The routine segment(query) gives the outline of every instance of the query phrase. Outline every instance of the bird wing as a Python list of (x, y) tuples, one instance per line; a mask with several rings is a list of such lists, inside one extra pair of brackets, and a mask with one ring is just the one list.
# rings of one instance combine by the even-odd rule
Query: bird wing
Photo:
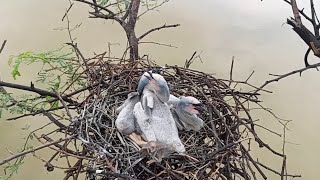
[(143, 91), (142, 102), (142, 106), (146, 114), (150, 117), (152, 116), (152, 111), (154, 107), (154, 95), (152, 94), (153, 93), (147, 90), (145, 90)]
[(168, 104), (170, 108), (175, 105), (179, 103), (180, 99), (177, 97), (171, 94), (170, 94), (168, 102), (167, 100), (167, 104)]
[(122, 111), (125, 107), (129, 105), (133, 98), (137, 97), (139, 95), (138, 92), (132, 92), (128, 94), (127, 98), (123, 103), (123, 104), (116, 109), (116, 113), (120, 113), (120, 111)]
[(178, 115), (176, 114), (175, 109), (170, 109), (172, 115), (176, 125), (178, 129), (179, 130), (183, 130), (184, 127), (183, 126), (182, 122), (180, 120)]
[(118, 130), (124, 134), (127, 135), (132, 133), (137, 130), (136, 127), (136, 121), (133, 113), (134, 105), (138, 102), (139, 102), (140, 97), (133, 95), (135, 94), (130, 94), (132, 95), (128, 95), (128, 98), (123, 105), (118, 108), (117, 110), (119, 110), (119, 113), (116, 120), (115, 119), (115, 124)]
[(150, 117), (147, 115), (142, 107), (142, 106), (141, 102), (138, 102), (134, 107), (134, 108), (133, 112), (136, 119), (138, 125), (142, 133), (148, 142), (149, 141), (156, 141), (156, 136), (153, 130), (151, 124), (150, 126), (149, 119)]

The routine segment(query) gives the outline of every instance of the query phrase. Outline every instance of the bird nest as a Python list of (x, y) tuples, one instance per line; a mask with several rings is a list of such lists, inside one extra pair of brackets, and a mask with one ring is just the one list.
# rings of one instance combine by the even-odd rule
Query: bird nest
[[(57, 153), (45, 165), (50, 172), (55, 167), (51, 162), (57, 154), (63, 154), (67, 157), (75, 157), (77, 161), (74, 166), (69, 166), (66, 178), (73, 176), (76, 180), (80, 173), (85, 173), (89, 179), (209, 179), (234, 179), (238, 176), (242, 179), (247, 179), (259, 172), (262, 177), (267, 178), (260, 168), (265, 166), (250, 156), (250, 146), (252, 137), (260, 147), (265, 147), (275, 154), (283, 157), (284, 155), (276, 152), (259, 138), (254, 129), (253, 121), (244, 103), (258, 102), (258, 92), (243, 92), (230, 88), (230, 83), (247, 83), (217, 79), (209, 74), (187, 68), (191, 63), (186, 61), (186, 67), (168, 66), (160, 73), (167, 81), (171, 94), (178, 96), (193, 96), (202, 102), (206, 106), (199, 115), (204, 122), (203, 128), (199, 131), (179, 131), (179, 136), (186, 149), (185, 155), (174, 153), (167, 155), (160, 161), (154, 161), (154, 154), (145, 151), (129, 138), (119, 132), (115, 126), (115, 121), (117, 117), (116, 110), (127, 98), (128, 93), (136, 91), (140, 77), (145, 71), (161, 67), (153, 62), (141, 60), (133, 62), (125, 61), (99, 61), (94, 64), (88, 64), (91, 68), (87, 69), (89, 95), (86, 95), (84, 101), (76, 108), (78, 115), (71, 118), (72, 122), (68, 125), (63, 125), (54, 120), (50, 114), (44, 114), (61, 128), (57, 129), (66, 137), (63, 145), (55, 143)], [(42, 139), (53, 142), (53, 138), (50, 133), (36, 138), (44, 143)]]
[(87, 175), (91, 178), (97, 177), (103, 179), (109, 178), (140, 179), (152, 179), (156, 178), (173, 179), (229, 179), (236, 176), (246, 179), (250, 176), (246, 169), (249, 165), (249, 161), (253, 161), (247, 149), (241, 142), (250, 140), (249, 133), (253, 135), (262, 147), (264, 143), (256, 135), (250, 115), (244, 107), (242, 101), (256, 100), (256, 93), (245, 93), (233, 90), (228, 86), (227, 81), (217, 79), (211, 75), (184, 67), (168, 66), (161, 74), (166, 80), (170, 89), (170, 93), (177, 96), (192, 96), (198, 99), (207, 107), (199, 113), (204, 122), (204, 126), (199, 132), (191, 131), (179, 131), (179, 136), (186, 149), (186, 157), (174, 153), (163, 158), (161, 162), (153, 161), (154, 155), (142, 152), (140, 147), (127, 137), (118, 132), (115, 126), (115, 120), (117, 116), (115, 109), (121, 105), (127, 97), (128, 93), (135, 91), (141, 75), (146, 71), (160, 66), (148, 61), (138, 61), (125, 63), (107, 63), (91, 69), (97, 82), (91, 84), (100, 83), (100, 86), (90, 89), (91, 95), (87, 97), (79, 111), (80, 115), (75, 118), (68, 129), (77, 134), (76, 138), (82, 142), (83, 146), (82, 154), (88, 161), (86, 169)]

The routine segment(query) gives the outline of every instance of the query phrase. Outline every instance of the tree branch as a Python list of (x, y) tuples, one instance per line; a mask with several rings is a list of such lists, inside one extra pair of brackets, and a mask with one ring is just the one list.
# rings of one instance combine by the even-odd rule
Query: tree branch
[(298, 73), (300, 73), (300, 74), (305, 71), (309, 69), (316, 68), (320, 66), (320, 63), (316, 63), (316, 64), (311, 65), (307, 67), (295, 70), (285, 74), (281, 75), (277, 75), (278, 77), (267, 81), (254, 92), (257, 92), (262, 89), (267, 85), (273, 82), (277, 82), (282, 79), (291, 75)]
[[(266, 165), (263, 164), (258, 161), (255, 161), (256, 163), (265, 169), (270, 171), (280, 176), (282, 176), (280, 175), (282, 174), (277, 171), (271, 168), (266, 166)], [(296, 177), (303, 177), (300, 175), (293, 175), (287, 174), (283, 176), (295, 178)]]
[(62, 129), (67, 129), (67, 126), (66, 126), (60, 122), (49, 113), (43, 110), (41, 113), (49, 118), (49, 120), (57, 126)]
[(1, 161), (0, 162), (0, 166), (12, 160), (25, 155), (30, 153), (34, 153), (34, 152), (39, 150), (50, 146), (64, 141), (68, 140), (72, 138), (77, 135), (73, 135), (73, 136), (63, 139), (62, 138), (53, 142), (45, 144), (42, 145), (34, 149), (29, 149), (31, 150), (25, 151), (20, 153), (7, 158)]
[(137, 17), (139, 9), (140, 3), (141, 0), (130, 0), (132, 1), (131, 4), (130, 9), (127, 10), (131, 12), (128, 13), (128, 21), (125, 26), (126, 26), (125, 29), (128, 30), (134, 31), (135, 25), (136, 25)]
[(8, 40), (4, 40), (0, 48), (0, 54), (1, 54), (4, 48), (7, 41)]
[[(302, 11), (305, 9), (299, 10), (301, 9), (298, 9), (299, 13), (306, 19), (311, 22), (312, 22), (312, 19)], [(288, 0), (284, 0), (285, 2), (291, 5), (291, 2)]]
[[(64, 109), (64, 106), (59, 106), (61, 107), (57, 107), (48, 109), (42, 109), (34, 111), (29, 111), (32, 113), (25, 114), (18, 116), (10, 118), (7, 119), (7, 121), (17, 120), (18, 119), (29, 116), (34, 116), (40, 114), (45, 114), (47, 111), (47, 113), (53, 111), (57, 110)], [(55, 123), (55, 124), (61, 128), (63, 128), (61, 125), (61, 127)], [(76, 108), (71, 108), (74, 109)], [(50, 117), (49, 119), (51, 120)], [(71, 109), (70, 107), (69, 109)]]
[(99, 8), (106, 11), (110, 14), (109, 19), (113, 19), (121, 24), (122, 24), (122, 20), (116, 16), (116, 14), (107, 8), (104, 7), (94, 3), (86, 1), (87, 0), (73, 0), (76, 1), (81, 2), (92, 6), (96, 8)]
[(133, 4), (133, 1), (131, 1), (129, 6), (127, 10), (126, 11), (126, 12), (122, 18), (121, 18), (123, 22), (126, 20), (129, 15), (130, 12)]
[(308, 46), (313, 50), (314, 54), (318, 57), (320, 57), (320, 43), (317, 38), (317, 37), (314, 36), (313, 33), (302, 24), (299, 27), (295, 20), (293, 20), (287, 19), (287, 23), (293, 27), (293, 29)]
[[(11, 88), (23, 90), (33, 92), (38, 94), (42, 96), (47, 96), (54, 97), (58, 98), (58, 97), (55, 93), (44, 90), (37, 88), (36, 88), (32, 86), (26, 86), (18, 84), (10, 83), (2, 81), (0, 81), (0, 87), (2, 87), (2, 86)], [(65, 101), (73, 104), (77, 104), (79, 103), (67, 97), (62, 97)]]
[(318, 26), (316, 22), (316, 12), (314, 8), (314, 5), (313, 0), (310, 0), (311, 12), (312, 20), (312, 24), (314, 29), (314, 33), (316, 37), (319, 37), (319, 30)]
[(296, 0), (291, 0), (291, 5), (294, 16), (295, 21), (297, 24), (297, 26), (301, 28), (302, 24), (302, 22), (298, 7), (297, 6)]
[(179, 24), (167, 25), (165, 24), (162, 26), (151, 29), (145, 33), (141, 35), (138, 39), (138, 41), (139, 41), (149, 34), (153, 32), (161, 29), (168, 28), (177, 27), (181, 25)]

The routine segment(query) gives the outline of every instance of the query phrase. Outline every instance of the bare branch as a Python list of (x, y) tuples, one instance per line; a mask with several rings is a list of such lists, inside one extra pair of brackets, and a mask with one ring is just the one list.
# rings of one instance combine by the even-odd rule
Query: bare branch
[(316, 63), (318, 64), (311, 65), (307, 67), (295, 70), (285, 74), (281, 75), (278, 76), (278, 77), (267, 81), (254, 92), (256, 92), (263, 89), (265, 86), (273, 82), (277, 82), (282, 79), (289, 76), (294, 74), (301, 73), (309, 69), (316, 68), (320, 66), (320, 63)]
[(302, 24), (302, 22), (298, 7), (297, 8), (296, 0), (291, 0), (292, 11), (293, 11), (295, 21), (297, 24), (297, 26), (301, 28)]
[[(263, 164), (258, 161), (255, 161), (256, 163), (265, 169), (270, 171), (280, 176), (281, 176), (281, 173), (276, 171), (276, 170), (273, 169)], [(291, 177), (295, 178), (296, 177), (303, 177), (300, 175), (292, 175), (288, 174), (283, 176)]]
[(59, 99), (66, 111), (68, 116), (69, 116), (70, 120), (69, 118), (70, 123), (72, 121), (72, 117), (68, 107), (65, 102), (60, 95), (60, 93), (54, 90), (55, 94), (57, 95)]
[(56, 144), (70, 139), (74, 137), (75, 135), (72, 136), (64, 139), (62, 139), (62, 138), (58, 140), (45, 144), (33, 149), (26, 151), (23, 152), (7, 158), (1, 161), (0, 162), (0, 166), (8, 162), (17, 158), (25, 155), (30, 153), (34, 153), (34, 152), (39, 150), (50, 146)]
[(166, 3), (170, 1), (168, 0), (164, 0), (164, 1), (157, 5), (151, 8), (149, 8), (138, 16), (138, 18), (139, 18), (144, 15), (150, 11), (154, 10)]
[(4, 48), (7, 41), (8, 40), (4, 40), (0, 48), (0, 54), (1, 54)]
[[(303, 10), (305, 9), (300, 9), (302, 10), (298, 9), (299, 13), (306, 19), (311, 22), (312, 22), (312, 20), (309, 16), (305, 14)], [(285, 2), (291, 5), (291, 2), (288, 0), (284, 0)]]
[(177, 27), (181, 25), (179, 24), (168, 25), (164, 24), (165, 25), (155, 28), (151, 29), (145, 33), (141, 35), (138, 39), (138, 41), (139, 41), (149, 34), (153, 32), (161, 29), (168, 28)]
[(232, 61), (230, 69), (230, 76), (229, 74), (230, 78), (229, 85), (230, 87), (233, 80), (232, 76), (233, 78), (233, 72), (234, 60), (234, 56), (232, 56)]
[(64, 20), (64, 19), (67, 15), (71, 9), (74, 4), (75, 3), (71, 3), (69, 7), (66, 11), (62, 19), (63, 22)]
[(63, 129), (67, 129), (67, 127), (63, 124), (60, 122), (49, 113), (45, 111), (42, 111), (41, 113), (49, 118), (49, 120), (60, 128)]
[(317, 25), (316, 18), (316, 12), (314, 8), (314, 5), (313, 0), (310, 0), (311, 12), (312, 20), (312, 24), (314, 29), (314, 33), (316, 37), (319, 37), (319, 29)]
[(156, 45), (169, 47), (174, 48), (179, 48), (176, 46), (174, 46), (170, 44), (167, 44), (155, 42), (141, 41), (140, 40), (139, 44), (155, 44)]
[[(2, 81), (0, 81), (0, 87), (4, 86), (5, 87), (13, 88), (17, 89), (24, 90), (36, 93), (42, 96), (49, 96), (58, 98), (56, 94), (52, 92), (47, 91), (42, 89), (36, 88), (33, 86), (26, 86), (18, 84), (10, 83)], [(78, 104), (77, 102), (69, 98), (65, 97), (63, 97), (63, 101), (64, 100), (67, 102), (74, 104)]]
[[(44, 109), (38, 110), (31, 112), (33, 111), (29, 111), (32, 113), (25, 114), (18, 116), (6, 119), (9, 121), (14, 120), (15, 120), (25, 117), (38, 115), (39, 114), (44, 114), (45, 112), (49, 112), (57, 110), (64, 109), (64, 106), (62, 106), (53, 108), (48, 109)], [(59, 125), (58, 126), (61, 128)], [(69, 109), (71, 109), (70, 107)]]
[(126, 20), (129, 15), (130, 12), (133, 4), (133, 1), (131, 1), (129, 6), (127, 10), (126, 11), (126, 12), (122, 18), (121, 18), (123, 22)]
[(76, 1), (81, 2), (87, 4), (88, 4), (94, 7), (97, 7), (108, 12), (110, 15), (108, 16), (109, 18), (107, 19), (113, 19), (121, 24), (122, 24), (122, 20), (116, 16), (116, 14), (107, 8), (104, 7), (94, 3), (84, 0), (73, 0)]

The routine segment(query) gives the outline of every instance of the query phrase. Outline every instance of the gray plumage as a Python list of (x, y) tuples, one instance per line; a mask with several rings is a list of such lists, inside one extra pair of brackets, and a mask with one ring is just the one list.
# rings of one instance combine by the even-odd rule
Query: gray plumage
[(138, 93), (137, 92), (133, 92), (128, 94), (128, 97), (122, 105), (116, 109), (116, 112), (119, 113), (115, 122), (115, 124), (118, 130), (125, 135), (128, 135), (136, 131), (137, 132), (141, 131), (140, 130), (136, 123), (136, 121), (135, 117), (133, 113), (133, 109), (136, 103), (140, 101), (140, 97)]
[(144, 87), (141, 98), (141, 102), (137, 103), (134, 108), (134, 114), (137, 120), (137, 124), (138, 124), (144, 137), (145, 137), (148, 142), (152, 141), (161, 143), (162, 144), (166, 144), (168, 148), (179, 153), (185, 152), (185, 148), (180, 139), (178, 135), (178, 130), (176, 126), (170, 110), (169, 106), (160, 99), (157, 95), (154, 90), (154, 84), (149, 83)]
[(149, 90), (153, 92), (162, 102), (168, 102), (170, 93), (168, 85), (164, 78), (160, 74), (152, 73), (150, 70), (149, 72), (145, 72), (141, 77), (138, 84), (137, 91), (140, 95), (144, 92), (143, 91), (148, 84), (148, 86)]
[(203, 126), (203, 120), (196, 115), (200, 113), (197, 111), (197, 107), (201, 105), (200, 101), (193, 97), (189, 96), (185, 97), (186, 96), (180, 96), (182, 97), (178, 98), (172, 95), (170, 95), (170, 100), (169, 98), (168, 105), (169, 105), (177, 127), (179, 130), (183, 130), (190, 131), (190, 130), (199, 131)]

